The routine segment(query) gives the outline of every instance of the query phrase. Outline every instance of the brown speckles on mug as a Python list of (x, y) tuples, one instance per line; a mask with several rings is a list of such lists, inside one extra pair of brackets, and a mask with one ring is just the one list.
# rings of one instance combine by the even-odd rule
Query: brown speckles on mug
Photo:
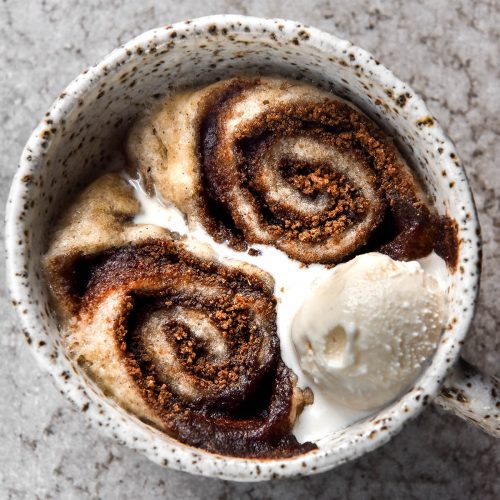
[(395, 100), (397, 105), (401, 107), (404, 107), (409, 99), (411, 98), (411, 94), (408, 92), (407, 92), (400, 94)]
[(426, 116), (421, 118), (416, 121), (418, 122), (416, 122), (419, 127), (430, 127), (434, 126), (435, 122), (433, 118), (429, 115)]
[[(12, 299), (20, 315), (26, 338), (39, 358), (54, 376), (62, 392), (79, 407), (88, 419), (118, 441), (140, 451), (160, 465), (225, 479), (258, 480), (322, 472), (375, 448), (388, 440), (435, 395), (449, 365), (455, 360), (472, 315), (477, 289), (479, 253), (478, 225), (468, 185), (453, 146), (434, 119), (429, 123), (430, 112), (409, 86), (398, 80), (368, 53), (343, 40), (293, 22), (229, 16), (215, 16), (166, 26), (146, 33), (116, 50), (99, 63), (77, 77), (60, 96), (30, 139), (23, 153), (9, 199), (7, 216), (8, 276)], [(178, 443), (130, 415), (94, 388), (68, 358), (60, 341), (57, 320), (49, 304), (46, 288), (39, 276), (40, 257), (46, 248), (46, 237), (63, 207), (108, 161), (110, 154), (137, 114), (177, 86), (206, 83), (242, 73), (279, 74), (286, 77), (310, 80), (351, 100), (379, 122), (395, 137), (403, 153), (412, 158), (438, 207), (460, 221), (460, 263), (466, 273), (456, 273), (449, 278), (450, 316), (456, 317), (439, 346), (432, 363), (419, 380), (419, 387), (377, 414), (379, 422), (365, 421), (319, 440), (319, 450), (294, 459), (261, 461), (227, 458), (208, 454)], [(488, 411), (490, 423), (498, 411)]]
[(498, 395), (500, 391), (500, 380), (480, 373), (472, 366), (461, 358), (453, 373), (446, 381), (435, 401), (442, 407), (453, 412), (462, 418), (474, 423), (496, 437), (500, 437), (500, 414), (496, 411), (500, 406)]

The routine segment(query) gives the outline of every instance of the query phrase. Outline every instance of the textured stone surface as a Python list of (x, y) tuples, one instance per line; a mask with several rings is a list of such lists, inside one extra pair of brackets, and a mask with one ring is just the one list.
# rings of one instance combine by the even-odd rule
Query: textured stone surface
[[(8, 187), (23, 145), (30, 132), (59, 91), (87, 65), (93, 63), (117, 45), (151, 27), (186, 18), (222, 12), (296, 19), (342, 36), (367, 49), (424, 96), (431, 109), (455, 141), (467, 168), (482, 222), (484, 245), (483, 281), (477, 314), (464, 352), (468, 360), (490, 372), (500, 376), (500, 339), (496, 327), (500, 321), (500, 307), (497, 300), (500, 292), (500, 171), (495, 161), (500, 155), (500, 99), (498, 55), (500, 48), (500, 9), (497, 1), (393, 1), (355, 0), (348, 2), (309, 1), (306, 8), (302, 2), (267, 0), (248, 2), (236, 0), (165, 2), (122, 0), (60, 2), (53, 0), (27, 2), (4, 0), (0, 5), (0, 108), (3, 113), (0, 134), (0, 211), (3, 216)], [(0, 498), (272, 498), (331, 497), (364, 498), (498, 498), (500, 494), (500, 443), (459, 421), (430, 408), (389, 444), (355, 462), (319, 476), (264, 484), (238, 484), (200, 478), (159, 468), (141, 456), (102, 438), (58, 393), (49, 377), (36, 365), (16, 326), (17, 322), (6, 300), (3, 265), (0, 269), (0, 309), (2, 362), (0, 366)]]

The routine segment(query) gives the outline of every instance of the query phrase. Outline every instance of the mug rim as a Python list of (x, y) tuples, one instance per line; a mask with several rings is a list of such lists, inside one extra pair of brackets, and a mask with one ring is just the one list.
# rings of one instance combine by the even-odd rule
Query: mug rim
[[(385, 443), (409, 421), (420, 413), (430, 397), (434, 396), (457, 357), (472, 320), (474, 310), (470, 310), (457, 320), (447, 354), (451, 362), (447, 365), (441, 364), (437, 374), (426, 381), (427, 385), (418, 394), (427, 396), (416, 399), (415, 391), (410, 390), (389, 406), (396, 417), (384, 432), (379, 432), (373, 437), (364, 436), (356, 442), (333, 449), (319, 449), (296, 457), (281, 459), (251, 459), (217, 455), (176, 441), (166, 446), (178, 457), (166, 462), (157, 455), (142, 448), (138, 440), (132, 440), (129, 429), (131, 415), (123, 416), (115, 422), (116, 428), (100, 427), (111, 437), (133, 449), (140, 451), (160, 465), (197, 474), (234, 480), (247, 481), (306, 475), (326, 471), (376, 448)], [(285, 40), (290, 40), (306, 29), (309, 37), (301, 42), (324, 52), (338, 53), (340, 47), (355, 53), (366, 71), (370, 71), (370, 78), (379, 82), (387, 81), (412, 93), (412, 107), (407, 109), (408, 117), (416, 120), (422, 116), (432, 116), (424, 102), (412, 88), (400, 80), (368, 52), (334, 35), (290, 20), (262, 18), (238, 15), (214, 15), (176, 23), (144, 32), (105, 56), (101, 61), (79, 75), (65, 88), (48, 112), (56, 127), (60, 119), (77, 106), (79, 97), (94, 88), (118, 65), (135, 60), (140, 63), (142, 54), (151, 48), (168, 42), (172, 33), (183, 34), (188, 37), (207, 32), (214, 26), (239, 32), (248, 27), (261, 34), (263, 29)], [(52, 375), (64, 395), (79, 407), (86, 406), (85, 416), (95, 428), (101, 422), (103, 407), (97, 402), (97, 398), (81, 384), (81, 379), (65, 379), (62, 359), (52, 359), (46, 350), (40, 348), (39, 342), (45, 335), (38, 326), (36, 307), (29, 298), (29, 239), (25, 237), (23, 215), (25, 200), (29, 199), (30, 185), (26, 180), (43, 162), (43, 152), (49, 149), (52, 138), (46, 138), (42, 133), (47, 125), (43, 119), (27, 141), (11, 186), (6, 209), (5, 240), (7, 252), (7, 282), (12, 302), (17, 310), (23, 332), (40, 365)], [(480, 252), (479, 222), (469, 183), (452, 142), (435, 119), (435, 123), (430, 132), (445, 145), (455, 165), (451, 179), (458, 184), (463, 205), (471, 215), (469, 237), (467, 242), (470, 258), (468, 262), (471, 279), (469, 290), (470, 303), (476, 305), (479, 286)], [(164, 442), (164, 434), (152, 428), (142, 430), (149, 433), (148, 439)], [(36, 161), (27, 161), (28, 156), (35, 157)], [(437, 363), (433, 357), (432, 367)], [(409, 410), (403, 412), (404, 404)], [(383, 413), (383, 408), (375, 417)]]

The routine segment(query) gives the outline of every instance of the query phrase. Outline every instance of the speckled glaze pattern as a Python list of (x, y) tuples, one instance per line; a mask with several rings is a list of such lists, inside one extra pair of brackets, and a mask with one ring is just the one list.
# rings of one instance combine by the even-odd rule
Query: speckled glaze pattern
[[(9, 286), (13, 305), (17, 308), (26, 338), (40, 362), (54, 377), (62, 392), (80, 408), (93, 423), (115, 439), (145, 454), (158, 464), (193, 473), (235, 480), (249, 481), (310, 474), (327, 470), (375, 448), (386, 442), (430, 402), (456, 360), (472, 317), (478, 286), (480, 262), (479, 229), (470, 190), (456, 151), (422, 101), (409, 86), (400, 81), (368, 53), (346, 41), (291, 21), (261, 19), (238, 16), (213, 16), (166, 26), (147, 32), (114, 51), (101, 62), (80, 75), (60, 95), (26, 145), (9, 197), (6, 232)], [(61, 209), (104, 165), (137, 113), (174, 87), (210, 81), (242, 73), (276, 74), (297, 79), (307, 79), (352, 101), (394, 135), (402, 151), (411, 158), (441, 213), (448, 212), (459, 224), (460, 250), (458, 270), (448, 281), (449, 316), (446, 328), (432, 362), (409, 392), (396, 402), (371, 418), (318, 441), (319, 450), (293, 459), (257, 461), (216, 456), (185, 446), (152, 429), (125, 412), (102, 394), (69, 359), (60, 341), (57, 320), (52, 312), (40, 267), (40, 258), (47, 246), (46, 237)]]
[(462, 359), (459, 359), (451, 374), (447, 378), (434, 402), (444, 409), (452, 412), (458, 416), (478, 426), (491, 435), (500, 438), (500, 382), (497, 378), (480, 373), (477, 369)]

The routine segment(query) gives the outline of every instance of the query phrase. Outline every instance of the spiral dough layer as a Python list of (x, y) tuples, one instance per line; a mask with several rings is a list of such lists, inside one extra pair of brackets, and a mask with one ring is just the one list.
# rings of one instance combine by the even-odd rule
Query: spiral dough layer
[(191, 220), (200, 221), (217, 241), (226, 240), (240, 250), (253, 243), (274, 245), (292, 257), (305, 263), (338, 263), (361, 248), (376, 249), (398, 259), (408, 260), (423, 257), (435, 249), (452, 265), (457, 256), (453, 254), (453, 224), (447, 218), (439, 218), (431, 208), (415, 176), (392, 143), (375, 124), (350, 104), (312, 86), (280, 79), (239, 77), (216, 83), (200, 89), (177, 93), (164, 101), (155, 111), (139, 121), (129, 134), (128, 156), (148, 184), (181, 209)]
[[(191, 249), (160, 228), (149, 226), (134, 227), (130, 220), (139, 209), (130, 188), (119, 175), (111, 174), (101, 178), (89, 187), (66, 215), (46, 257), (46, 269), (67, 333), (67, 343), (74, 358), (106, 393), (114, 397), (123, 407), (182, 442), (216, 453), (240, 456), (287, 456), (307, 451), (315, 447), (310, 443), (300, 445), (291, 434), (292, 425), (309, 395), (296, 387), (295, 377), (281, 360), (277, 335), (273, 280), (267, 274), (248, 264), (220, 265), (202, 245)], [(114, 206), (105, 201), (110, 195), (117, 202)]]

